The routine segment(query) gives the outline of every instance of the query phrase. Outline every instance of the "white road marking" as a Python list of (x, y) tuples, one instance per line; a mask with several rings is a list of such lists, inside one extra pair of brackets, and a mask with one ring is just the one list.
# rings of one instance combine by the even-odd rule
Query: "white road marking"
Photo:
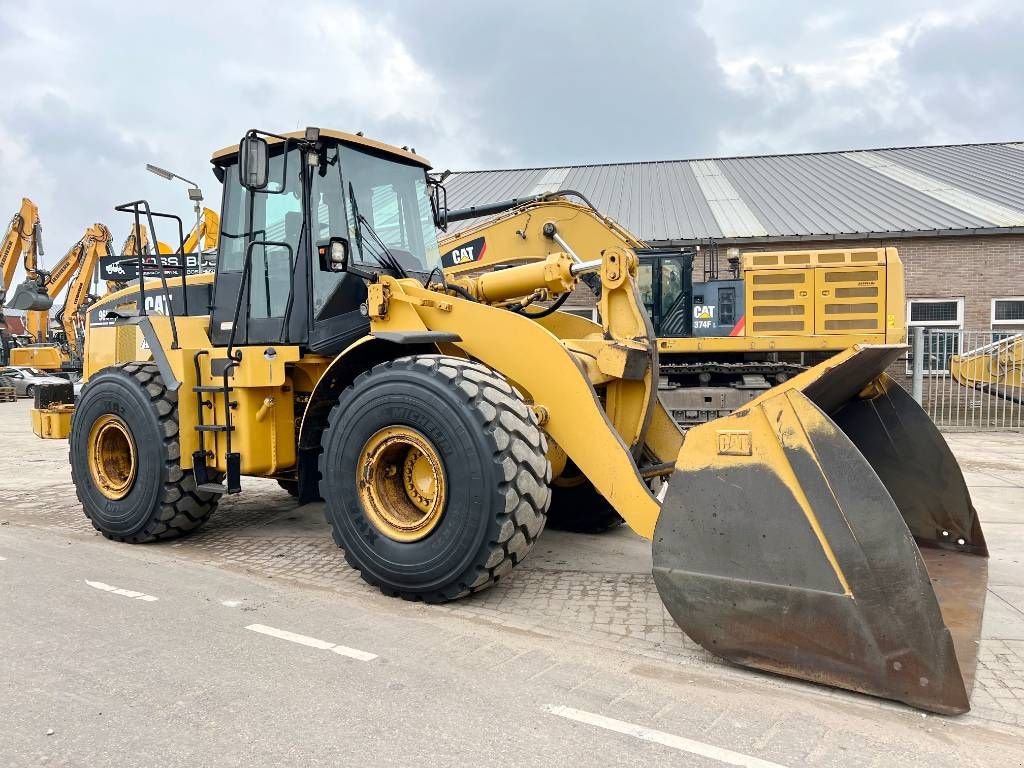
[(244, 627), (248, 630), (321, 650), (329, 650), (340, 655), (367, 662), (377, 658), (376, 654), (345, 646), (332, 643), (307, 636), (259, 624), (255, 624)]
[(8, 558), (1, 556), (0, 557), (0, 561), (4, 561)]
[(225, 600), (220, 602), (224, 607), (235, 608), (241, 606), (242, 602), (239, 600)]
[(787, 768), (779, 764), (690, 739), (619, 720), (565, 706), (548, 705), (545, 710), (550, 713), (571, 720), (598, 727), (646, 741), (660, 744), (671, 748), (716, 760), (729, 765), (739, 766), (743, 768)]
[(85, 580), (86, 584), (97, 589), (119, 595), (147, 602), (154, 602), (160, 598), (140, 592), (116, 587), (102, 582), (96, 581)]

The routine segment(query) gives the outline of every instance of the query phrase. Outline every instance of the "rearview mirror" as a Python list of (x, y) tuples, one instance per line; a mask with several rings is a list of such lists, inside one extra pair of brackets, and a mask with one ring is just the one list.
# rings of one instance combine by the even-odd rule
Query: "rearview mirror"
[(242, 185), (251, 190), (262, 190), (268, 185), (269, 165), (268, 144), (266, 140), (255, 135), (247, 134), (239, 144), (239, 165), (240, 181)]
[(318, 251), (321, 271), (342, 273), (348, 271), (349, 243), (346, 238), (338, 237), (333, 237), (326, 243), (318, 244)]
[(447, 218), (448, 209), (447, 196), (447, 190), (443, 185), (443, 181), (451, 172), (445, 171), (443, 175), (437, 176), (428, 173), (427, 177), (429, 188), (429, 198), (433, 215), (435, 227), (446, 232), (448, 223)]

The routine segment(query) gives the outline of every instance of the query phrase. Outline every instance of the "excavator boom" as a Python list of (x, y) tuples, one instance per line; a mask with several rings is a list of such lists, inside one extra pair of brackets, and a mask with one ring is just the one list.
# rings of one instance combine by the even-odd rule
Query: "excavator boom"
[(42, 253), (41, 230), (38, 208), (29, 198), (23, 198), (20, 209), (13, 217), (0, 247), (0, 309), (4, 306), (17, 266), (23, 255), (26, 259), (34, 262), (36, 252)]
[[(34, 259), (28, 264), (29, 270), (27, 280), (19, 285), (10, 303), (11, 308), (26, 310), (26, 327), (35, 344), (11, 351), (12, 362), (51, 370), (81, 360), (82, 352), (78, 329), (81, 319), (81, 312), (89, 299), (88, 289), (102, 251), (109, 251), (111, 235), (104, 225), (98, 223), (90, 226), (81, 239), (72, 246), (51, 271), (41, 270)], [(66, 337), (68, 360), (56, 346), (49, 344), (49, 311), (56, 299), (70, 284), (68, 294), (59, 315)]]

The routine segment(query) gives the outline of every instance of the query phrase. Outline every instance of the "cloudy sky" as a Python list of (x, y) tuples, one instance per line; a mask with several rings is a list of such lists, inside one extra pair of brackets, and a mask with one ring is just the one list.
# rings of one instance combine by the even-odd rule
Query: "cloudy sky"
[(238, 141), (245, 129), (291, 130), (312, 124), (365, 133), (398, 145), (410, 144), (441, 168), (471, 169), (1024, 139), (1024, 91), (1019, 87), (1024, 21), (1015, 2), (860, 0), (830, 6), (817, 0), (666, 0), (662, 2), (520, 0), (516, 3), (358, 0), (315, 4), (268, 2), (177, 2), (169, 4), (78, 2), (3, 3), (0, 7), (0, 62), (6, 97), (0, 115), (0, 217), (6, 219), (27, 195), (40, 206), (48, 264), (54, 263), (94, 220), (108, 224), (119, 246), (130, 228), (127, 216), (111, 211), (115, 204), (140, 197), (189, 217), (185, 188), (144, 172), (145, 162), (162, 165), (200, 182), (213, 208), (219, 207), (219, 189), (207, 162), (212, 150)]

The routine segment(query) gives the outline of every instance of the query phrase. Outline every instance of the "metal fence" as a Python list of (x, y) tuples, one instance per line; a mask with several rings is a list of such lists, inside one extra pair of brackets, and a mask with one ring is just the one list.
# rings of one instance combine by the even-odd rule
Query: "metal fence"
[(912, 394), (940, 428), (947, 430), (980, 431), (1024, 431), (1024, 332), (988, 330), (982, 331), (913, 327), (910, 332), (911, 349), (905, 361), (905, 374), (909, 377)]

